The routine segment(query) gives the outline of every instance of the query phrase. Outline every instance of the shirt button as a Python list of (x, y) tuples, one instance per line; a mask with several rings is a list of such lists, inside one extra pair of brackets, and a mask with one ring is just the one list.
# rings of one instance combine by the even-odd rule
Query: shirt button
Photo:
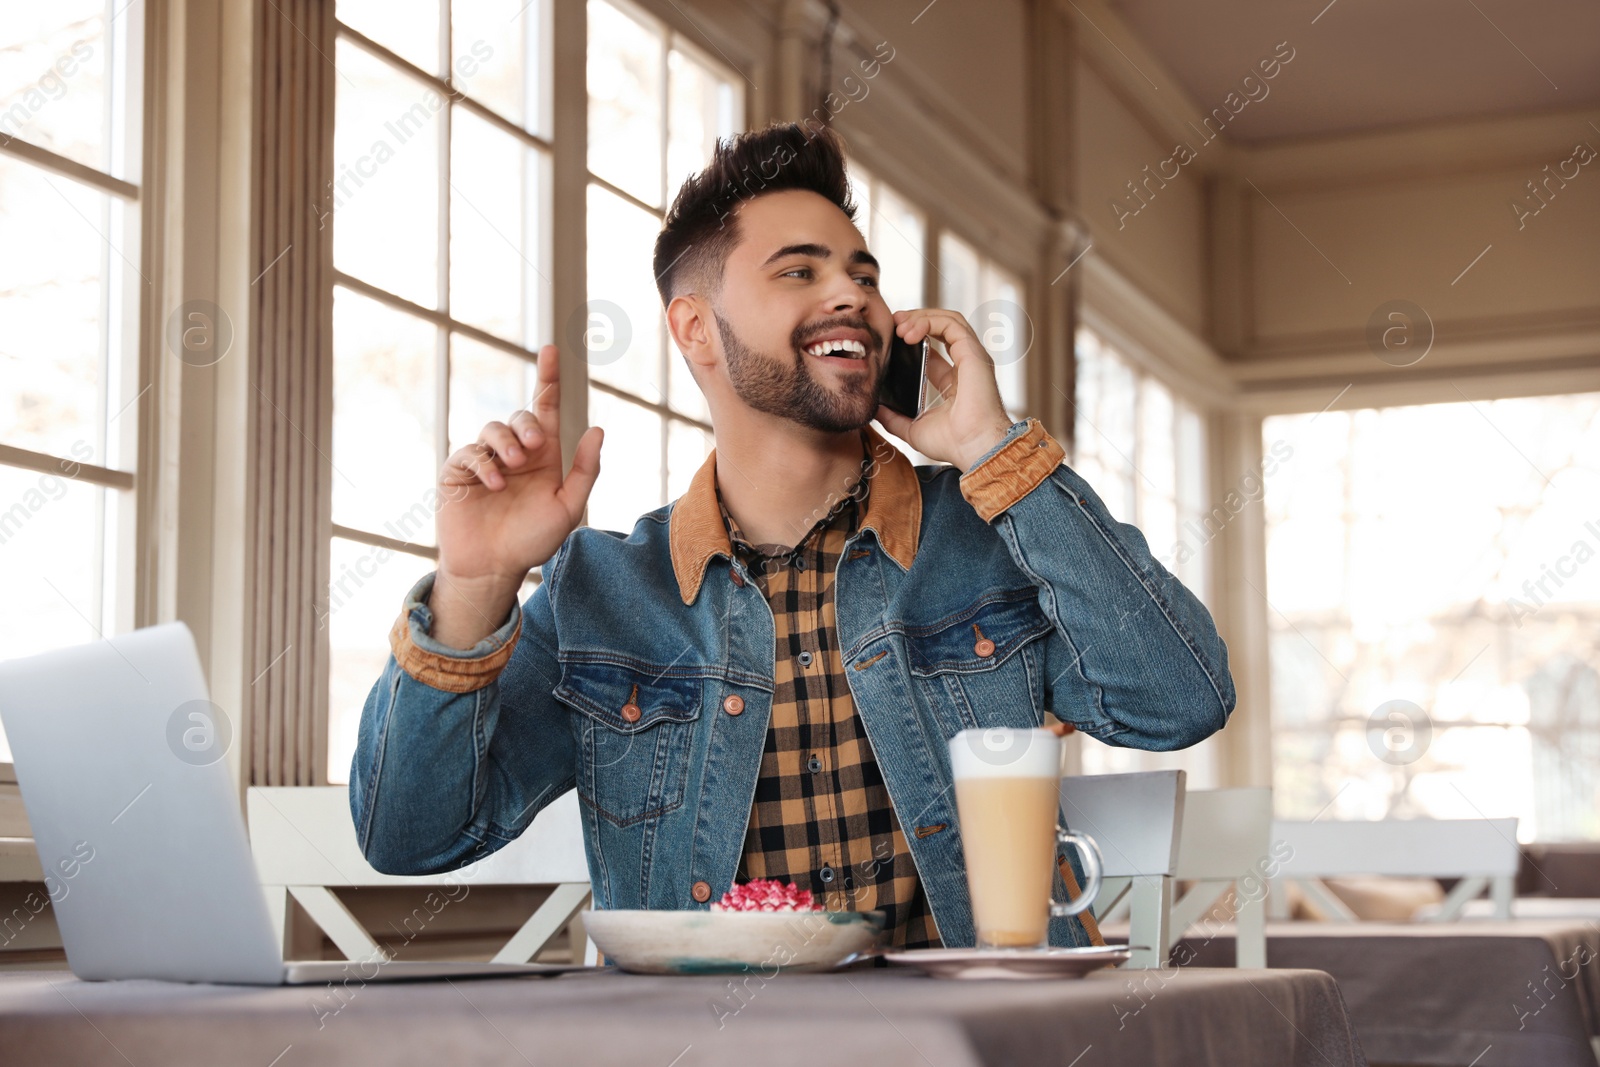
[(992, 655), (995, 651), (996, 647), (993, 641), (987, 638), (982, 638), (975, 643), (974, 648), (974, 652), (980, 657), (987, 657)]
[(807, 650), (799, 653), (797, 659), (802, 666), (808, 666), (811, 664), (813, 657), (811, 652)]
[(822, 765), (820, 759), (813, 755), (807, 762), (807, 769), (813, 773), (819, 773), (822, 769)]
[(730, 715), (736, 716), (742, 713), (745, 705), (742, 697), (736, 694), (730, 694), (723, 702), (724, 710)]
[(819, 879), (824, 883), (831, 883), (834, 879), (835, 873), (832, 867), (825, 866), (819, 870), (818, 875)]
[(794, 565), (797, 570), (804, 571), (805, 569), (805, 562), (802, 557), (796, 556), (794, 559)]
[(708, 882), (701, 880), (693, 883), (691, 890), (691, 895), (696, 902), (703, 903), (707, 902), (710, 898), (712, 894), (711, 888)]

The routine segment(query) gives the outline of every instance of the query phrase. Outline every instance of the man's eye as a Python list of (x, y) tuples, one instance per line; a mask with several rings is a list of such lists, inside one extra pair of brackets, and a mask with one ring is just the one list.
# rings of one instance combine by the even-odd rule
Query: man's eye
[(810, 268), (804, 267), (798, 267), (782, 273), (779, 277), (789, 276), (799, 274), (809, 275), (811, 273)]
[(876, 288), (878, 284), (877, 279), (869, 275), (862, 275), (857, 278), (858, 281), (863, 283), (870, 287)]

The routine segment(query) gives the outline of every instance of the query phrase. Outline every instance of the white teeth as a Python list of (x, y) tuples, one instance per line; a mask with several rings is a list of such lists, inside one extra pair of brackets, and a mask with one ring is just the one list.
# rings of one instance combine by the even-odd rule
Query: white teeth
[(830, 355), (843, 356), (853, 358), (864, 358), (866, 354), (866, 348), (860, 341), (840, 339), (818, 342), (808, 346), (803, 350), (814, 356)]

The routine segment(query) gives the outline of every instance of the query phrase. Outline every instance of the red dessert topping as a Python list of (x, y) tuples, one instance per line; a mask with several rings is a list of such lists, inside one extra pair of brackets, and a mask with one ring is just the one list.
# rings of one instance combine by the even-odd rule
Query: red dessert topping
[(813, 903), (810, 890), (798, 889), (792, 884), (773, 879), (754, 879), (742, 885), (736, 884), (722, 896), (720, 901), (711, 905), (711, 911), (822, 911), (822, 905)]

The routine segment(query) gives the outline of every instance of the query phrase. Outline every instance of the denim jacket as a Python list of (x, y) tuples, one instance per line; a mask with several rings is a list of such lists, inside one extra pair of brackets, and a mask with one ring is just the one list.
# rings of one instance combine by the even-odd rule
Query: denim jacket
[[(714, 453), (679, 500), (642, 516), (628, 535), (586, 527), (575, 530), (543, 568), (543, 582), (497, 631), (470, 650), (448, 649), (429, 636), (431, 574), (413, 589), (391, 635), (392, 655), (364, 705), (350, 777), (350, 799), (359, 845), (376, 870), (396, 874), (434, 873), (462, 866), (518, 837), (543, 807), (571, 788), (578, 792), (595, 908), (705, 909), (731, 886), (741, 855), (772, 704), (775, 644), (772, 610), (729, 547), (717, 512)], [(876, 470), (863, 521), (838, 562), (835, 578), (836, 627), (849, 685), (902, 825), (945, 944), (970, 947), (975, 940), (946, 741), (964, 727), (1038, 727), (1049, 714), (1108, 744), (1162, 751), (1193, 745), (1223, 726), (1236, 701), (1225, 648), (1204, 605), (1153, 557), (1139, 529), (1116, 521), (1035, 418), (1019, 422), (964, 475), (949, 465), (916, 466), (869, 427)], [(1051, 944), (1089, 943), (1077, 918), (1054, 918)]]

